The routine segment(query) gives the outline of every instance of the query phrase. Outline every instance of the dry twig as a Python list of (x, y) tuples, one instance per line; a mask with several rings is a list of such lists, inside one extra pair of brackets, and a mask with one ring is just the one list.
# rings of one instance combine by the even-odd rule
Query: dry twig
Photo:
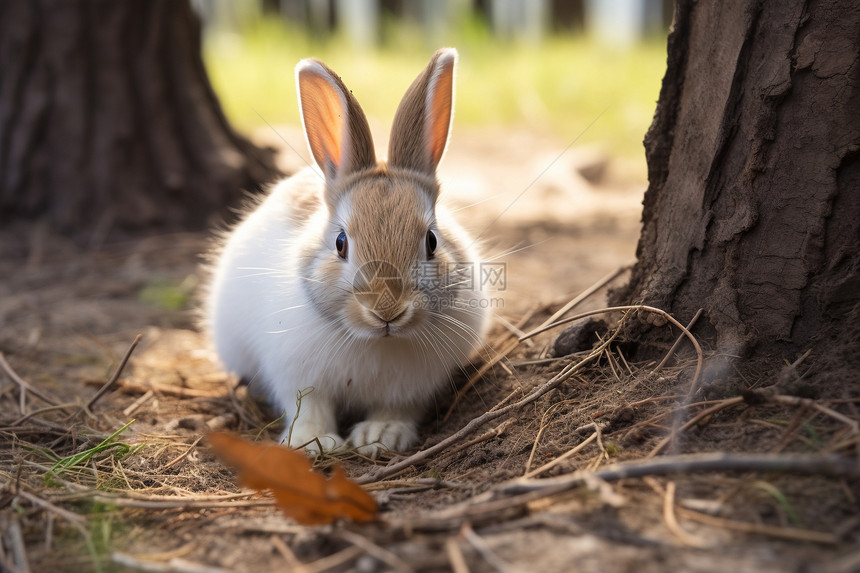
[(97, 401), (117, 382), (131, 355), (139, 343), (142, 337), (142, 334), (138, 334), (133, 341), (123, 357), (119, 365), (111, 377), (96, 393), (86, 404), (86, 410), (91, 410)]
[[(676, 340), (673, 345), (658, 365), (653, 369), (652, 374), (658, 373), (673, 355), (684, 338), (686, 334), (682, 333)], [(687, 331), (691, 331), (693, 327), (700, 317), (703, 312), (701, 307), (695, 314), (686, 327)]]
[(148, 561), (131, 555), (115, 552), (111, 556), (112, 562), (141, 571), (155, 573), (165, 572), (174, 573), (230, 573), (229, 570), (205, 565), (179, 558), (174, 558), (167, 561)]
[[(592, 442), (598, 438), (598, 431), (595, 431), (585, 440), (560, 456), (538, 468), (523, 475), (526, 479), (534, 477), (554, 467), (583, 449)], [(586, 425), (588, 426), (595, 427), (594, 423)]]
[(851, 460), (835, 456), (806, 457), (802, 456), (759, 454), (734, 454), (710, 453), (693, 455), (669, 456), (610, 465), (593, 472), (579, 472), (546, 479), (516, 479), (501, 484), (489, 491), (461, 504), (432, 514), (422, 519), (405, 522), (404, 527), (435, 529), (450, 529), (467, 520), (473, 523), (498, 520), (502, 516), (520, 512), (534, 501), (561, 494), (595, 479), (610, 482), (629, 478), (697, 472), (758, 471), (838, 477), (860, 477), (860, 465)]
[[(511, 325), (510, 331), (518, 333), (517, 338), (507, 341), (501, 349), (496, 354), (494, 358), (486, 363), (472, 375), (466, 384), (460, 390), (443, 418), (443, 423), (449, 419), (455, 407), (476, 382), (494, 366), (503, 360), (521, 343), (530, 339), (534, 334), (524, 334), (520, 330), (534, 314), (535, 309), (531, 309), (527, 314), (520, 319), (516, 325)], [(567, 303), (539, 326), (538, 329), (552, 327), (553, 323), (562, 317), (589, 297), (632, 266), (628, 265), (613, 271), (600, 279)]]
[(465, 522), (462, 526), (460, 531), (462, 536), (483, 558), (488, 564), (496, 570), (503, 573), (509, 570), (509, 565), (497, 556), (480, 536), (474, 531), (469, 523)]
[(857, 420), (852, 419), (811, 399), (792, 396), (778, 395), (767, 398), (778, 403), (798, 407), (806, 407), (814, 409), (849, 426), (855, 435), (860, 435), (860, 425)]
[(160, 471), (164, 472), (163, 471), (172, 467), (181, 461), (188, 456), (205, 436), (201, 435), (181, 454), (171, 461), (162, 467)]
[(500, 350), (496, 351), (494, 357), (485, 363), (472, 375), (466, 383), (458, 392), (442, 419), (443, 423), (449, 419), (457, 405), (470, 389), (489, 371), (500, 362), (506, 358), (508, 354), (514, 350), (519, 344), (518, 339), (514, 338), (506, 341)]
[(446, 539), (445, 546), (446, 553), (453, 573), (470, 573), (464, 556), (455, 537), (450, 537)]
[(711, 407), (704, 410), (682, 425), (676, 432), (672, 432), (658, 443), (645, 458), (651, 458), (655, 456), (668, 444), (676, 438), (677, 434), (686, 430), (696, 424), (703, 419), (718, 411), (737, 404), (744, 403), (744, 397), (735, 397), (727, 399), (721, 401)]
[[(519, 344), (516, 337), (511, 338), (511, 335), (507, 335), (491, 346), (486, 346), (494, 351), (494, 356), (475, 371), (459, 391), (443, 417), (443, 422), (447, 421), (460, 401), (477, 382), (488, 372), (495, 366), (505, 360), (508, 354), (514, 350)], [(520, 332), (520, 328), (524, 326), (537, 311), (538, 307), (536, 306), (529, 309), (510, 330)], [(501, 350), (495, 351), (492, 347), (495, 346), (501, 346)], [(509, 369), (508, 374), (513, 374)], [(508, 323), (505, 320), (503, 324)]]
[(677, 511), (682, 516), (710, 526), (723, 528), (746, 533), (764, 535), (778, 538), (831, 545), (836, 545), (839, 541), (839, 537), (831, 533), (790, 527), (784, 527), (755, 523), (751, 523), (711, 516), (694, 510), (678, 507)]
[(604, 286), (613, 280), (621, 274), (632, 268), (632, 265), (625, 265), (609, 273), (597, 281), (566, 304), (543, 323), (539, 328), (548, 326), (560, 319), (566, 314)]
[[(0, 562), (4, 569), (8, 569), (12, 573), (30, 573), (29, 562), (19, 521), (16, 519), (12, 519), (8, 523), (4, 523), (5, 529), (0, 540), (6, 542), (10, 548), (12, 553), (10, 561), (0, 554), (3, 559)], [(4, 545), (0, 543), (0, 549)]]
[(688, 532), (681, 527), (676, 518), (675, 497), (676, 486), (674, 481), (668, 481), (665, 491), (660, 487), (658, 483), (654, 478), (647, 476), (644, 480), (663, 497), (663, 515), (665, 523), (670, 532), (675, 535), (682, 544), (692, 547), (705, 548), (711, 545), (703, 539)]
[[(211, 391), (166, 384), (156, 383), (140, 383), (130, 379), (120, 379), (115, 382), (116, 389), (132, 394), (144, 394), (151, 391), (166, 396), (181, 398), (219, 398), (225, 395), (222, 391)], [(99, 383), (101, 381), (95, 381), (85, 380), (84, 384)]]
[[(539, 429), (532, 446), (529, 457), (525, 466), (524, 474), (528, 474), (530, 470), (541, 438), (544, 432), (549, 425), (547, 421), (549, 416), (564, 405), (576, 402), (573, 400), (565, 400), (551, 405), (544, 413), (541, 418)], [(579, 429), (584, 429), (591, 426), (589, 424), (587, 425), (576, 429), (572, 433), (578, 433)]]
[(306, 570), (303, 563), (300, 561), (292, 550), (283, 540), (279, 535), (272, 535), (270, 538), (271, 543), (287, 563), (288, 569), (294, 573), (305, 573)]
[(21, 489), (16, 492), (18, 496), (22, 497), (35, 504), (61, 517), (73, 525), (83, 527), (87, 524), (85, 518), (57, 506), (44, 499), (37, 496), (27, 491)]
[(305, 571), (308, 573), (321, 573), (335, 568), (350, 562), (356, 559), (365, 553), (364, 549), (355, 545), (352, 545), (336, 553), (327, 556), (305, 565)]
[(401, 573), (410, 573), (414, 571), (412, 567), (397, 555), (390, 551), (374, 543), (368, 538), (346, 529), (342, 529), (338, 531), (338, 536), (355, 546), (359, 547), (368, 554), (385, 563), (394, 571)]
[(132, 415), (137, 409), (150, 399), (155, 396), (154, 390), (150, 390), (145, 393), (139, 397), (130, 405), (123, 410), (123, 415), (127, 417)]
[(679, 328), (690, 341), (696, 350), (697, 358), (697, 366), (687, 395), (692, 396), (698, 388), (698, 383), (703, 363), (703, 356), (701, 347), (695, 337), (691, 334), (689, 330), (668, 313), (660, 309), (644, 305), (626, 305), (624, 306), (610, 307), (578, 314), (535, 329), (519, 339), (520, 342), (537, 335), (545, 331), (580, 319), (599, 314), (618, 311), (644, 311), (658, 314)]
[(31, 385), (17, 374), (8, 363), (2, 353), (0, 353), (0, 367), (15, 384), (19, 386), (21, 394), (20, 406), (22, 414), (26, 414), (24, 404), (26, 392), (30, 393), (48, 404), (52, 406), (57, 406), (57, 402), (53, 400), (36, 388)]
[(479, 427), (487, 423), (536, 400), (550, 391), (569, 378), (599, 356), (607, 345), (611, 343), (618, 331), (579, 362), (569, 364), (552, 378), (536, 388), (526, 396), (514, 403), (501, 408), (489, 411), (471, 421), (458, 431), (432, 446), (407, 457), (400, 461), (381, 468), (372, 470), (355, 480), (358, 484), (367, 484), (388, 477), (424, 461), (446, 449), (472, 432)]
[[(814, 409), (848, 426), (852, 435), (860, 438), (860, 424), (856, 421), (812, 399), (774, 394), (766, 389), (757, 391), (748, 393), (748, 395), (758, 400), (797, 407)], [(704, 410), (662, 439), (646, 457), (654, 457), (676, 438), (678, 434), (686, 430), (718, 411), (734, 405), (748, 402), (749, 398), (744, 395), (723, 400)]]

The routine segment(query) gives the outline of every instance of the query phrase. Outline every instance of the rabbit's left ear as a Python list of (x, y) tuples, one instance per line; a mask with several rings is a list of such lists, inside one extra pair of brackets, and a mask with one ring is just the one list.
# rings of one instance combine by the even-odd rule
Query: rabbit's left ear
[(301, 117), (309, 147), (317, 163), (329, 182), (361, 170), (373, 167), (376, 161), (372, 138), (366, 117), (356, 99), (335, 73), (318, 59), (304, 59), (296, 66), (296, 73)]
[(413, 81), (400, 104), (394, 118), (390, 140), (388, 161), (391, 166), (411, 169), (433, 175), (437, 166), (445, 151), (453, 113), (453, 83), (454, 69), (457, 58), (457, 51), (452, 48), (442, 48), (434, 54), (425, 70)]

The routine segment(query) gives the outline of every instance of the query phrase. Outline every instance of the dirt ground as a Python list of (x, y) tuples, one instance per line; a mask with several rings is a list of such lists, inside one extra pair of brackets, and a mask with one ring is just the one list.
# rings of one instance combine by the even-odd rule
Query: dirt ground
[[(377, 522), (303, 527), (282, 516), (269, 497), (236, 487), (235, 473), (214, 457), (204, 438), (209, 430), (228, 429), (250, 437), (275, 438), (279, 430), (232, 378), (221, 371), (196, 326), (192, 300), (202, 278), (198, 265), (211, 240), (205, 233), (160, 236), (86, 249), (54, 236), (37, 224), (0, 230), (0, 350), (7, 363), (0, 372), (0, 569), (14, 571), (581, 571), (610, 572), (713, 571), (860, 571), (860, 490), (856, 466), (805, 463), (826, 453), (858, 457), (857, 396), (802, 402), (742, 399), (720, 388), (688, 395), (698, 358), (686, 339), (664, 365), (628, 362), (623, 341), (611, 341), (612, 327), (591, 324), (584, 331), (600, 335), (566, 349), (579, 354), (554, 360), (557, 328), (517, 344), (513, 332), (530, 332), (589, 286), (633, 261), (639, 228), (642, 166), (610, 158), (599, 149), (577, 146), (561, 154), (567, 143), (525, 132), (456, 132), (441, 172), (445, 192), (467, 225), (484, 240), (486, 258), (505, 262), (507, 280), (487, 351), (455, 379), (461, 389), (481, 364), (507, 353), (455, 403), (454, 392), (441, 396), (423, 426), (422, 443), (411, 455), (458, 434), (452, 445), (379, 480), (373, 473), (404, 458), (375, 462), (348, 455), (338, 461), (374, 495), (381, 509)], [(600, 471), (647, 457), (660, 445), (660, 454), (755, 454), (738, 459), (764, 461), (777, 454), (794, 454), (803, 462), (787, 472), (717, 468), (700, 472), (688, 465), (621, 479)], [(519, 401), (580, 360), (585, 364), (546, 393), (461, 435), (457, 432), (498, 405)], [(300, 134), (287, 127), (256, 137), (284, 147), (283, 162), (288, 170), (303, 164), (279, 139), (304, 152)], [(110, 392), (88, 404), (113, 373), (138, 333), (143, 337)], [(605, 287), (576, 306), (571, 314), (605, 307)], [(15, 374), (37, 390), (23, 402)], [(731, 364), (704, 349), (704, 366)], [(580, 470), (585, 484), (554, 487)], [(770, 385), (767, 379), (744, 381), (753, 390)], [(532, 474), (527, 492), (515, 479)], [(104, 440), (132, 420), (132, 424), (109, 443)]]

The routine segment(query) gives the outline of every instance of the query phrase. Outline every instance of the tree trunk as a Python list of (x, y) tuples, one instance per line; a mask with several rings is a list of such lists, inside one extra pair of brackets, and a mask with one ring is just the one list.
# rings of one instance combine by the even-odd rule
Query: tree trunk
[(238, 197), (277, 175), (271, 152), (256, 148), (229, 127), (209, 82), (200, 55), (200, 26), (187, 1), (161, 0), (4, 0), (0, 5), (0, 224), (14, 220), (44, 218), (57, 230), (80, 237), (101, 237), (118, 231), (202, 229)]
[(627, 286), (611, 294), (613, 304), (645, 303), (664, 308), (684, 323), (701, 307), (706, 315), (697, 327), (698, 336), (721, 355), (740, 355), (754, 362), (761, 358), (793, 359), (809, 348), (831, 353), (838, 348), (855, 361), (860, 348), (860, 177), (860, 5), (854, 0), (787, 1), (741, 0), (679, 0), (668, 44), (668, 65), (653, 123), (645, 139), (650, 184), (644, 199), (643, 228), (637, 251), (638, 261)]

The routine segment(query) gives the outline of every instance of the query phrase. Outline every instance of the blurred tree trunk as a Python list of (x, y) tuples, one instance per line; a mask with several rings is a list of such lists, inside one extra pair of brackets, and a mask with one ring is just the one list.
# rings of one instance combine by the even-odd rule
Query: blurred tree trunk
[(739, 355), (752, 363), (760, 359), (793, 360), (810, 347), (838, 362), (856, 362), (860, 347), (860, 44), (860, 4), (853, 0), (767, 2), (763, 0), (699, 1), (679, 0), (668, 44), (668, 65), (653, 123), (645, 139), (650, 184), (644, 199), (643, 228), (637, 251), (638, 260), (628, 285), (611, 295), (612, 304), (642, 302), (663, 308), (684, 323), (701, 307), (706, 311), (695, 330), (708, 346), (723, 355)]
[(165, 230), (202, 229), (239, 196), (278, 175), (270, 152), (253, 146), (229, 127), (209, 82), (201, 58), (200, 25), (187, 0), (4, 0), (0, 5), (0, 223), (16, 220), (46, 219), (56, 230), (78, 237), (103, 237), (111, 233), (154, 229)]

